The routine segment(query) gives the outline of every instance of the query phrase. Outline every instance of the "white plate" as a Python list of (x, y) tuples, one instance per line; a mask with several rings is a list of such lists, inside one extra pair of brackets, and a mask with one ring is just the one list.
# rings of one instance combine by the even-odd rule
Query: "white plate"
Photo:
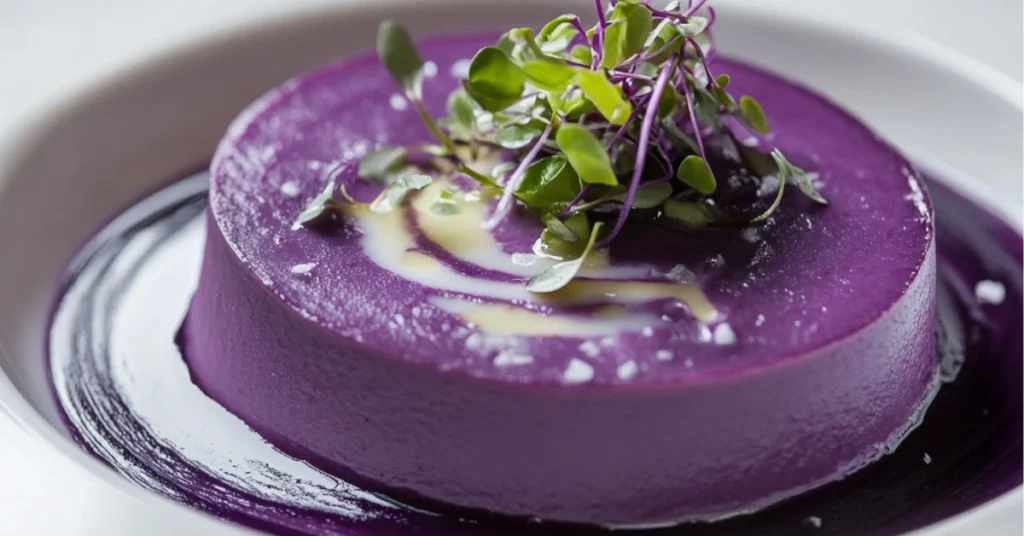
[[(0, 327), (0, 409), (31, 435), (30, 447), (52, 450), (68, 460), (67, 470), (90, 475), (101, 483), (97, 496), (117, 522), (102, 525), (102, 534), (179, 533), (224, 535), (249, 533), (141, 491), (74, 446), (60, 423), (46, 380), (43, 346), (48, 311), (60, 273), (76, 248), (117, 210), (210, 156), (226, 126), (239, 110), (265, 90), (290, 77), (340, 55), (362, 51), (374, 43), (377, 24), (383, 18), (397, 18), (417, 34), (450, 32), (455, 8), (463, 29), (530, 24), (567, 11), (583, 11), (593, 4), (584, 0), (514, 0), (479, 2), (471, 0), (403, 0), (380, 5), (369, 3), (314, 7), (286, 17), (252, 24), (194, 41), (187, 46), (126, 69), (112, 77), (71, 94), (44, 114), (26, 120), (4, 136), (0, 149)], [(717, 36), (725, 53), (769, 67), (820, 91), (848, 107), (911, 154), (937, 159), (958, 175), (974, 177), (971, 188), (1020, 226), (1024, 120), (1021, 85), (953, 52), (907, 36), (882, 34), (793, 14), (781, 15), (758, 5), (720, 10)], [(1020, 534), (1023, 491), (1019, 488), (997, 500), (919, 533), (931, 536), (958, 534)]]

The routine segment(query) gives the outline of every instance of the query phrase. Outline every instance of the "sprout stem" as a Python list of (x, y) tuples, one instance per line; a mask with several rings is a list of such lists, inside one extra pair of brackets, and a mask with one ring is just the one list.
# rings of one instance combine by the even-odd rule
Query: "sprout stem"
[(430, 131), (439, 141), (448, 153), (455, 155), (456, 153), (454, 145), (451, 140), (438, 126), (434, 120), (426, 110), (421, 99), (413, 99), (413, 103), (422, 119)]
[(534, 161), (550, 134), (552, 129), (552, 125), (547, 125), (538, 140), (527, 154), (518, 165), (504, 187), (503, 194), (493, 212), (484, 223), (483, 227), (489, 230), (494, 228), (511, 210), (513, 195), (522, 181), (526, 170), (529, 166)]
[(668, 63), (662, 70), (652, 91), (650, 99), (646, 109), (638, 143), (637, 153), (633, 173), (624, 204), (624, 208), (620, 212), (612, 230), (600, 243), (597, 248), (606, 248), (620, 231), (626, 220), (636, 194), (645, 165), (645, 160), (654, 119), (657, 115), (659, 102), (674, 69), (678, 57), (674, 52)]

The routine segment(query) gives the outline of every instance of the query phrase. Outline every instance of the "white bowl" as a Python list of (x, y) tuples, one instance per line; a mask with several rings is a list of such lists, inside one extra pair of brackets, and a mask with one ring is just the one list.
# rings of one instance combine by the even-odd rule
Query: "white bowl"
[[(228, 535), (252, 533), (192, 511), (139, 489), (81, 450), (67, 436), (47, 383), (43, 343), (56, 282), (70, 257), (90, 233), (127, 204), (209, 158), (228, 122), (250, 101), (279, 82), (334, 58), (371, 48), (380, 19), (396, 18), (418, 35), (450, 32), (456, 17), (460, 29), (531, 24), (567, 11), (585, 12), (593, 5), (587, 0), (525, 0), (493, 2), (466, 0), (404, 0), (385, 3), (351, 3), (317, 7), (202, 38), (67, 95), (59, 105), (18, 125), (0, 140), (0, 331), (0, 408), (15, 424), (0, 419), (0, 436), (20, 433), (26, 443), (50, 456), (69, 459), (66, 478), (85, 482), (99, 511), (84, 521), (104, 534), (173, 533)], [(804, 15), (784, 14), (757, 6), (731, 7), (727, 4), (720, 11), (717, 35), (725, 53), (765, 66), (823, 92), (856, 113), (913, 156), (939, 162), (954, 176), (970, 177), (971, 190), (1020, 227), (1023, 131), (1022, 86), (953, 52), (907, 36), (871, 32), (866, 27), (840, 26)], [(931, 536), (959, 534), (1020, 534), (1024, 490), (1019, 488), (994, 501), (918, 533)]]

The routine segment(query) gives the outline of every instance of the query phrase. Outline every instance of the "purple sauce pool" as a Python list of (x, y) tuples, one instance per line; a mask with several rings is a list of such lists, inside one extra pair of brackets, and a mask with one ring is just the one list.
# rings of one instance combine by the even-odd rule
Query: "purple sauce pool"
[[(178, 182), (140, 202), (97, 234), (70, 266), (54, 314), (48, 343), (53, 387), (74, 440), (126, 478), (168, 498), (230, 521), (276, 534), (331, 534), (355, 536), (592, 534), (602, 530), (489, 518), (467, 519), (451, 514), (439, 515), (407, 508), (319, 471), (276, 450), (193, 385), (173, 339), (196, 283), (202, 249), (206, 173)], [(848, 478), (757, 513), (712, 523), (644, 531), (645, 535), (897, 534), (925, 526), (982, 504), (1022, 484), (1022, 241), (1019, 234), (997, 217), (935, 180), (927, 181), (935, 208), (939, 263), (937, 357), (952, 374), (962, 362), (955, 380), (943, 386), (921, 425), (892, 454)], [(981, 281), (998, 282), (1006, 294), (1000, 299), (978, 300), (975, 289)]]

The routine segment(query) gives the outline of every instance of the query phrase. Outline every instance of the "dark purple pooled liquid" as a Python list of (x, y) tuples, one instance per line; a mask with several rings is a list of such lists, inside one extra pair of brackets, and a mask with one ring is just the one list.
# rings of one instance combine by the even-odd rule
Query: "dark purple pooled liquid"
[[(432, 514), (400, 506), (281, 454), (193, 385), (172, 339), (195, 287), (202, 248), (206, 174), (198, 174), (145, 199), (105, 228), (84, 249), (68, 271), (64, 294), (55, 311), (49, 341), (53, 385), (71, 433), (81, 445), (130, 480), (172, 499), (233, 522), (278, 534), (333, 534), (357, 536), (591, 534), (600, 529)], [(928, 181), (935, 209), (939, 260), (938, 339), (942, 363), (952, 372), (962, 362), (955, 380), (943, 386), (922, 424), (890, 455), (854, 475), (761, 512), (717, 522), (645, 531), (644, 535), (896, 534), (922, 527), (984, 503), (1020, 485), (1022, 481), (1022, 290), (1022, 238), (1000, 219), (935, 180)], [(999, 281), (1007, 291), (1000, 304), (978, 302), (974, 286), (982, 280)]]

